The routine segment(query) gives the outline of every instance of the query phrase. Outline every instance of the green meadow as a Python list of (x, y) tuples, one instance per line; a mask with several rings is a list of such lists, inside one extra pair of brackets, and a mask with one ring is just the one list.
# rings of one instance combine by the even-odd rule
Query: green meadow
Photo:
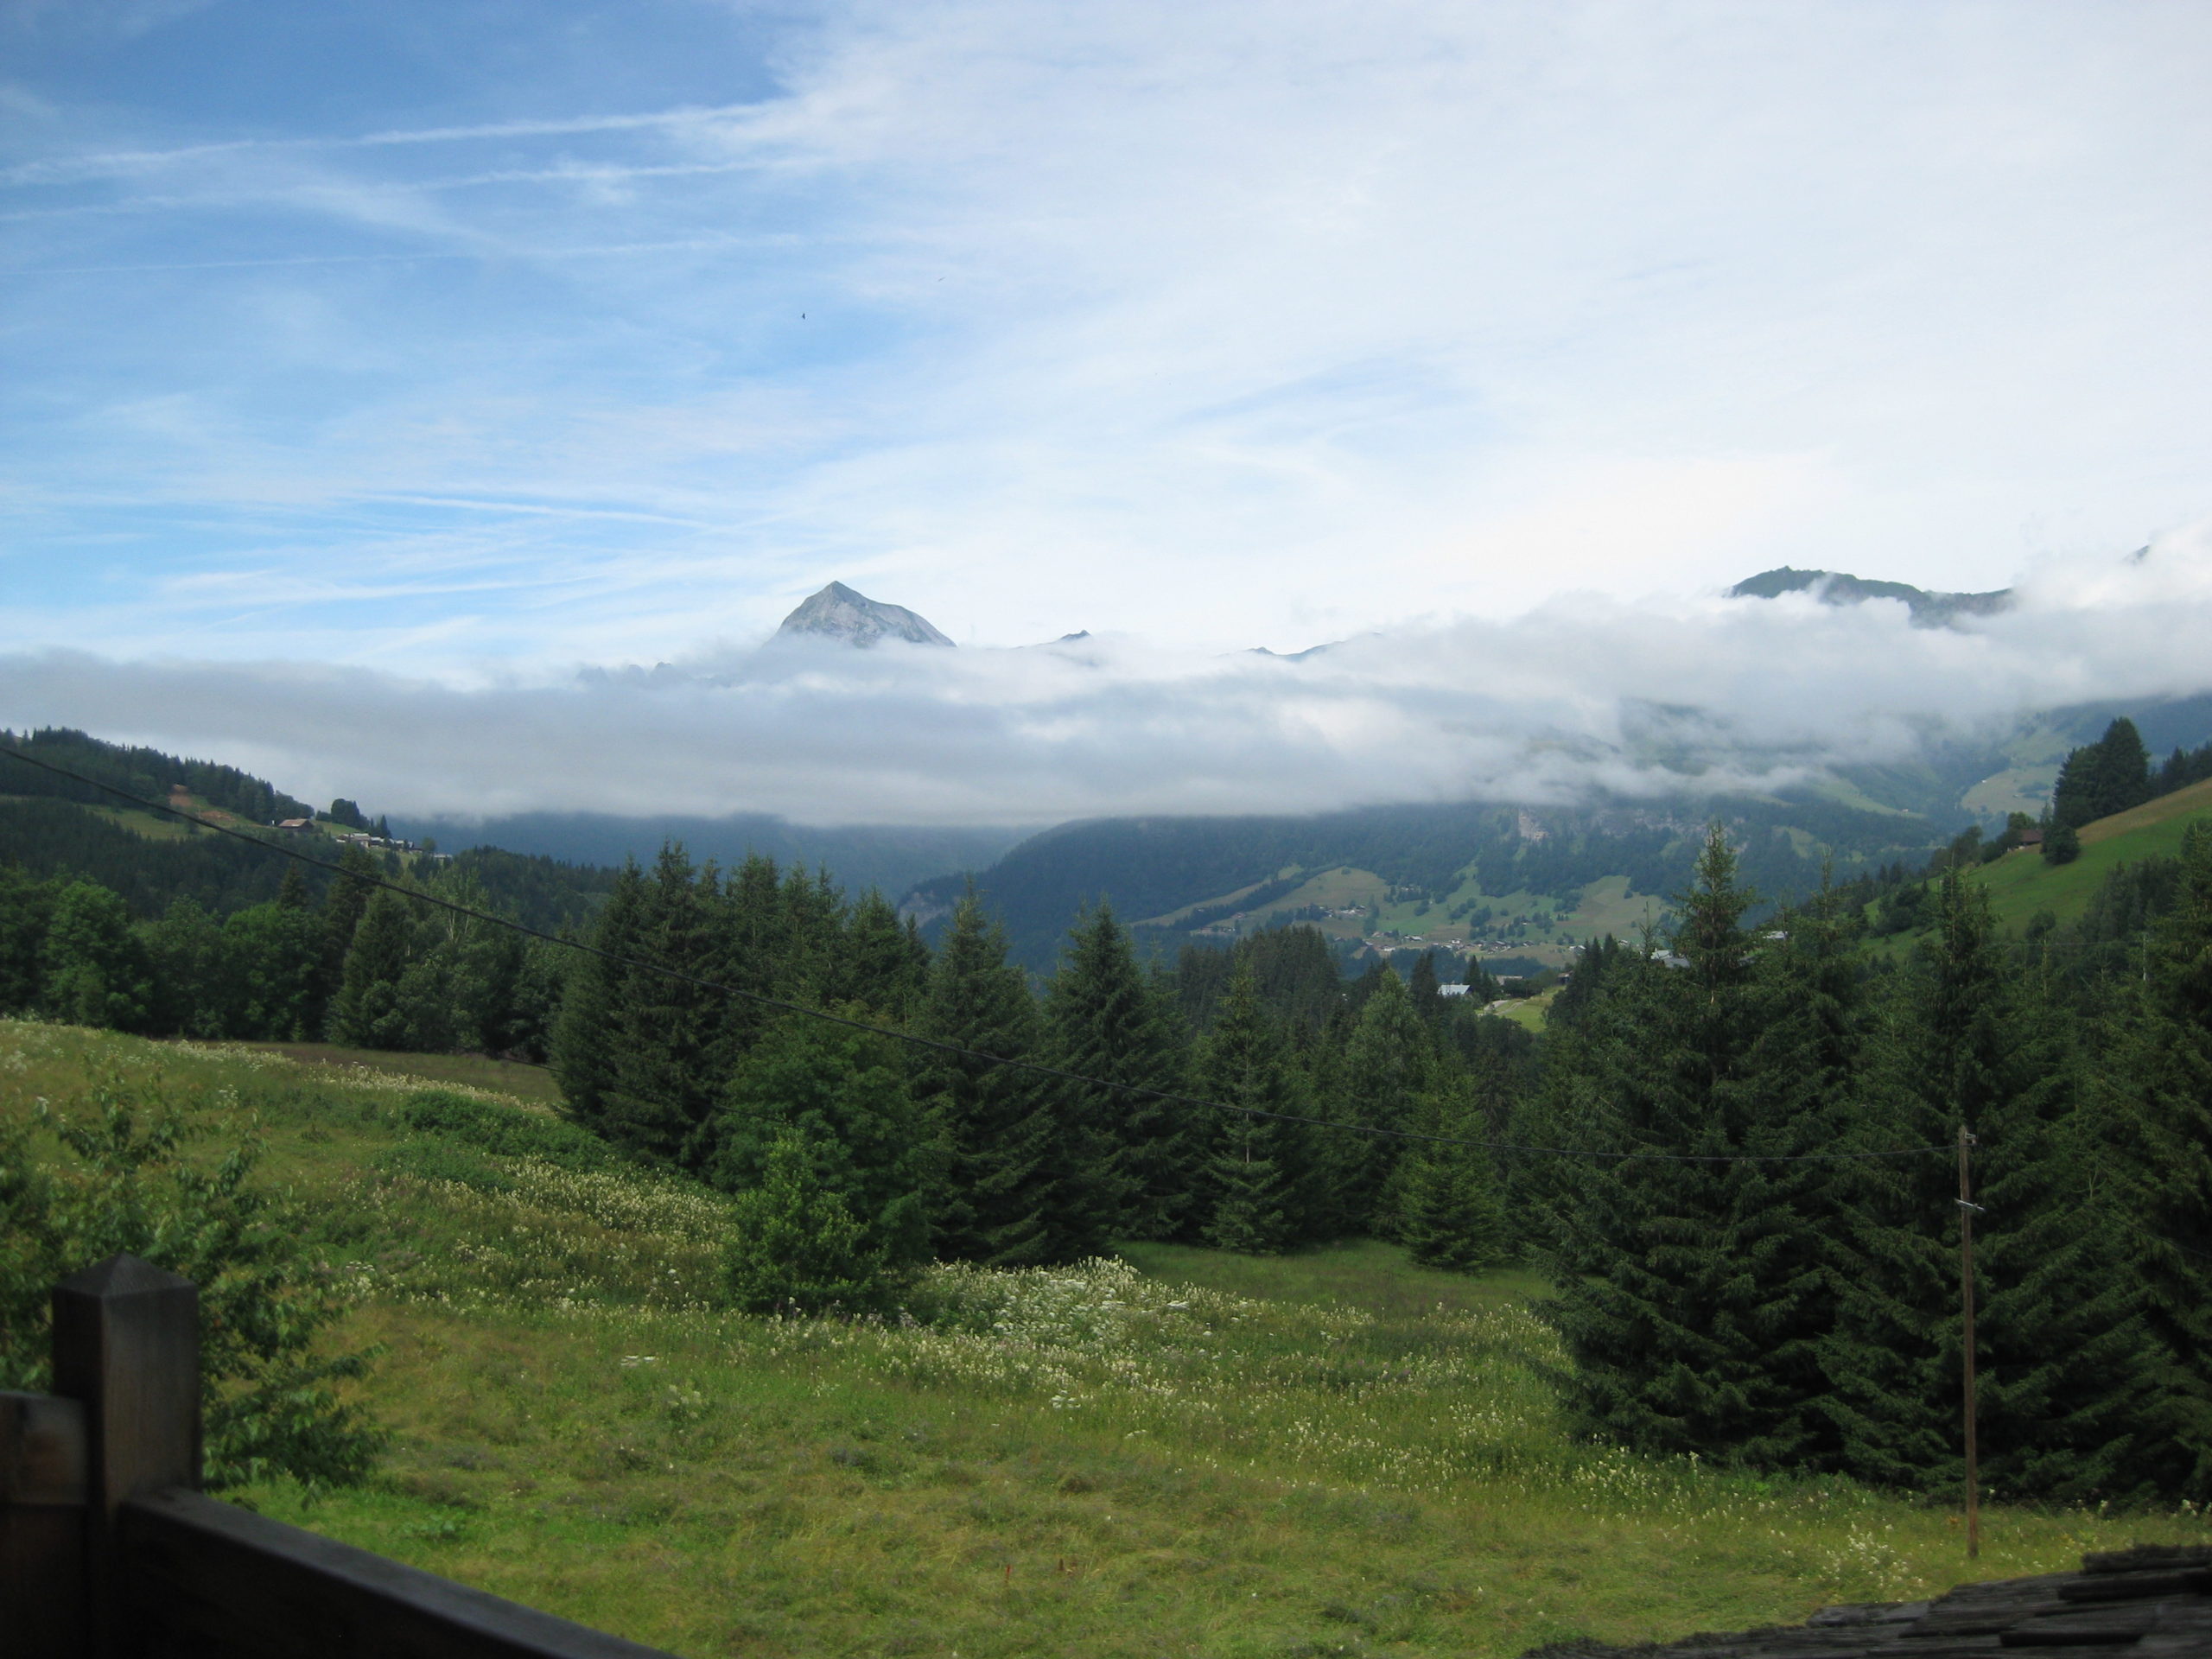
[[(302, 1237), (359, 1299), (340, 1339), (377, 1355), (358, 1395), (392, 1431), (391, 1448), (369, 1485), (319, 1492), (278, 1482), (230, 1494), (267, 1514), (683, 1655), (1510, 1655), (1576, 1637), (1626, 1642), (1797, 1620), (1825, 1603), (1923, 1596), (1964, 1580), (2063, 1568), (2086, 1549), (2212, 1537), (2198, 1514), (1993, 1509), (1980, 1561), (1967, 1561), (1956, 1516), (1906, 1496), (1631, 1455), (1565, 1433), (1550, 1380), (1561, 1357), (1526, 1269), (1474, 1280), (1414, 1268), (1395, 1248), (1367, 1242), (1274, 1260), (1154, 1244), (1059, 1271), (931, 1270), (896, 1319), (868, 1323), (741, 1317), (718, 1306), (715, 1264), (730, 1206), (714, 1192), (564, 1146), (544, 1092), (497, 1088), (497, 1073), (411, 1072), (393, 1058), (163, 1044), (32, 1022), (0, 1022), (0, 1113), (83, 1112), (94, 1084), (158, 1098), (204, 1128), (209, 1158), (255, 1125), (269, 1147), (262, 1179), (290, 1192)], [(410, 1102), (434, 1087), (485, 1106), (467, 1129), (410, 1130)]]
[(2174, 857), (2179, 851), (2183, 830), (2190, 821), (2212, 812), (2212, 781), (2206, 780), (2082, 827), (2080, 857), (2064, 865), (2050, 865), (2031, 849), (2013, 852), (1982, 868), (1972, 877), (1988, 892), (1993, 915), (2002, 928), (2018, 931), (2039, 912), (2049, 912), (2060, 924), (2080, 920), (2100, 887), (2118, 867), (2154, 856)]

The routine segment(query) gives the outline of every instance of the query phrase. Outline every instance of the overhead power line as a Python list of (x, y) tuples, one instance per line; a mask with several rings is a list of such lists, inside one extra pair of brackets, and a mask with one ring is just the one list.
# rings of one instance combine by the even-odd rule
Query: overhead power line
[(152, 800), (10, 747), (0, 745), (0, 753), (115, 797), (137, 809), (156, 811), (329, 873), (469, 918), (606, 961), (766, 1007), (856, 1030), (947, 1055), (1166, 1103), (1408, 1141), (1478, 1147), (1496, 1152), (1621, 1162), (1769, 1163), (1856, 1160), (1952, 1153), (1950, 1146), (1786, 1154), (1696, 1154), (1550, 1147), (1336, 1122), (1305, 1115), (1279, 1112), (1092, 1077), (1028, 1059), (997, 1054), (716, 982), (669, 965), (615, 952), (376, 876), (352, 871), (276, 841)]

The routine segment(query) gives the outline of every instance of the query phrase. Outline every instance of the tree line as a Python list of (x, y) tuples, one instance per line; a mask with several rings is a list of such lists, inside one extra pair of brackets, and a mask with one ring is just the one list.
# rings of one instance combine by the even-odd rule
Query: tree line
[(1516, 1211), (1556, 1285), (1551, 1308), (1573, 1357), (1569, 1394), (1586, 1426), (1640, 1447), (1956, 1492), (1961, 1480), (1959, 1133), (1969, 1135), (1975, 1176), (1982, 1479), (2001, 1495), (2079, 1501), (2212, 1491), (2212, 820), (2190, 826), (2167, 904), (2124, 975), (2084, 976), (2067, 963), (2064, 938), (2026, 944), (1998, 937), (1983, 893), (1955, 863), (1938, 877), (1929, 931), (1899, 963), (1863, 950), (1863, 911), (1830, 892), (1755, 927), (1728, 842), (1711, 836), (1662, 957), (1638, 947), (1588, 953), (1546, 1037), (1541, 1086), (1525, 1098), (1515, 1139), (1618, 1157), (1515, 1160)]
[(1840, 887), (1763, 917), (1727, 834), (1715, 825), (1666, 930), (1586, 950), (1539, 1039), (1438, 987), (1431, 958), (1344, 979), (1322, 935), (1296, 927), (1149, 962), (1103, 904), (1078, 917), (1050, 975), (1032, 976), (976, 893), (963, 894), (934, 948), (876, 892), (848, 899), (826, 877), (754, 857), (728, 871), (695, 866), (678, 846), (614, 874), (576, 955), (424, 903), (494, 904), (467, 869), (426, 873), (421, 895), (374, 887), (380, 864), (355, 849), (318, 899), (295, 871), (275, 897), (218, 918), (187, 900), (146, 921), (98, 883), (0, 872), (0, 1006), (130, 1029), (543, 1055), (580, 1124), (631, 1157), (684, 1170), (741, 1197), (732, 1287), (752, 1307), (880, 1306), (931, 1258), (1015, 1267), (1072, 1260), (1142, 1237), (1266, 1253), (1362, 1234), (1401, 1239), (1421, 1262), (1471, 1270), (1522, 1257), (1549, 1270), (1572, 1404), (1588, 1429), (1643, 1448), (1940, 1490), (1960, 1482), (1957, 1135), (1970, 1134), (1978, 1185), (1985, 1478), (2004, 1495), (2065, 1499), (2212, 1494), (2212, 824), (2197, 823), (2177, 857), (2115, 873), (2082, 925), (1999, 938), (1965, 857), (1943, 862), (1910, 950), (1869, 950), (1871, 904)]

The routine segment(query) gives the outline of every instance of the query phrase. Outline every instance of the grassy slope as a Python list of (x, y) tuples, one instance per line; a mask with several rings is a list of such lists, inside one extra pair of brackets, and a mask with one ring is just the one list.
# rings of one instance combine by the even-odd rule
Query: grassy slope
[(2052, 866), (2034, 852), (2015, 852), (1980, 869), (1974, 877), (1989, 891), (1993, 912), (2001, 925), (2017, 930), (2039, 911), (2050, 910), (2061, 922), (2077, 920), (2104, 880), (2122, 863), (2177, 853), (2186, 823), (2212, 811), (2212, 780), (2207, 780), (2084, 827), (2081, 832), (2082, 855), (2070, 864)]
[(1557, 1356), (1518, 1273), (1474, 1281), (1414, 1270), (1391, 1248), (1366, 1243), (1274, 1262), (1159, 1245), (1134, 1247), (1131, 1265), (1016, 1276), (941, 1272), (926, 1289), (957, 1319), (915, 1327), (766, 1322), (715, 1313), (707, 1299), (723, 1200), (638, 1173), (574, 1173), (480, 1157), (469, 1184), (378, 1168), (410, 1140), (396, 1112), (411, 1084), (385, 1071), (302, 1065), (265, 1052), (166, 1046), (38, 1025), (0, 1023), (0, 1113), (43, 1096), (68, 1110), (96, 1068), (204, 1114), (222, 1131), (257, 1113), (270, 1141), (270, 1176), (295, 1186), (318, 1245), (365, 1295), (350, 1335), (384, 1345), (365, 1395), (398, 1437), (375, 1485), (319, 1498), (281, 1484), (243, 1494), (265, 1512), (683, 1654), (1159, 1655), (1509, 1654), (1581, 1632), (1619, 1640), (1798, 1619), (1821, 1602), (1921, 1594), (1962, 1580), (2063, 1567), (2083, 1548), (2208, 1535), (2201, 1518), (1993, 1510), (1984, 1560), (1969, 1573), (1950, 1516), (1839, 1484), (1768, 1481), (1576, 1446), (1563, 1435), (1539, 1367)]

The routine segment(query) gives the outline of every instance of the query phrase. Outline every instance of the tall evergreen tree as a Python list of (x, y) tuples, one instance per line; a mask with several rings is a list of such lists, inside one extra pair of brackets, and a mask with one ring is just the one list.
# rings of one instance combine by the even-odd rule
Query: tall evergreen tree
[(1955, 1492), (1962, 1480), (1959, 1215), (1955, 1162), (1942, 1154), (1963, 1125), (1978, 1141), (1977, 1268), (1983, 1478), (2011, 1497), (2076, 1498), (2133, 1489), (2144, 1456), (2134, 1431), (2156, 1365), (2115, 1246), (2121, 1235), (2105, 1200), (2082, 1191), (2082, 1171), (2098, 1160), (2092, 1125), (2075, 1111), (2076, 1076), (2064, 1014), (2037, 976), (2009, 971), (1993, 938), (1986, 893), (1950, 868), (1938, 887), (1936, 929), (1892, 984), (1856, 1138), (1867, 1152), (1934, 1146), (1936, 1154), (1863, 1160), (1851, 1166), (1849, 1261), (1837, 1276), (1840, 1310), (1822, 1355), (1843, 1467), (1866, 1479)]
[[(939, 1207), (939, 1249), (946, 1255), (1004, 1268), (1055, 1261), (1058, 1237), (1051, 1210), (1058, 1191), (1057, 1138), (1049, 1087), (1034, 1073), (963, 1055), (926, 1052), (917, 1059), (916, 1091), (929, 1108), (945, 1152), (945, 1188)], [(1042, 1039), (1038, 1011), (1022, 972), (1007, 961), (1007, 937), (971, 891), (959, 902), (934, 963), (919, 1023), (924, 1034), (969, 1051), (1008, 1058), (1033, 1058)]]
[(551, 1035), (550, 1065), (569, 1111), (583, 1124), (604, 1135), (608, 1115), (607, 1096), (614, 1084), (617, 1011), (631, 970), (624, 964), (637, 953), (647, 899), (644, 877), (634, 861), (626, 861), (588, 936), (589, 952), (581, 953), (566, 976)]
[(1173, 1094), (1183, 1085), (1177, 1018), (1137, 962), (1128, 935), (1104, 903), (1077, 922), (1045, 1001), (1046, 1052), (1052, 1065), (1099, 1082), (1061, 1082), (1054, 1090), (1062, 1192), (1055, 1211), (1071, 1255), (1103, 1253), (1118, 1231), (1153, 1239), (1173, 1236), (1192, 1199), (1190, 1164), (1194, 1145), (1185, 1107), (1108, 1085)]
[(880, 1017), (902, 1022), (915, 1012), (926, 988), (930, 954), (911, 918), (905, 921), (879, 890), (871, 888), (853, 907), (847, 921), (842, 949), (842, 970), (836, 982), (841, 997), (863, 1004)]
[(654, 1158), (696, 1161), (706, 1151), (697, 1139), (711, 1118), (725, 1074), (718, 1044), (724, 995), (707, 988), (722, 955), (715, 926), (721, 908), (711, 872), (702, 882), (680, 844), (671, 842), (658, 855), (635, 921), (634, 967), (623, 973), (607, 1014), (612, 1071), (601, 1098), (601, 1132), (614, 1141)]
[(44, 943), (50, 924), (54, 896), (54, 883), (33, 880), (13, 862), (0, 863), (0, 1013), (26, 1013), (38, 1005), (43, 991)]
[(395, 893), (379, 890), (368, 901), (345, 957), (341, 979), (328, 1014), (330, 1040), (346, 1046), (396, 1050), (412, 1046), (410, 1011), (401, 993), (402, 982), (414, 957), (416, 924), (408, 901)]
[(2146, 1292), (2146, 1318), (2163, 1360), (2159, 1434), (2170, 1462), (2169, 1488), (2201, 1502), (2212, 1496), (2212, 821), (2200, 819), (2185, 829), (2179, 856), (2179, 880), (2172, 906), (2152, 929), (2141, 969), (2126, 993), (2120, 1036), (2101, 1075), (2105, 1101), (2132, 1154), (2132, 1180), (2120, 1206), (2137, 1217), (2130, 1237)]
[(2151, 798), (2152, 790), (2147, 752), (2134, 722), (2123, 716), (2112, 721), (2099, 741), (2071, 751), (2063, 764), (2051, 796), (2051, 822), (2058, 828), (2075, 830), (2094, 820), (2127, 810)]
[(342, 978), (346, 957), (351, 947), (355, 930), (365, 914), (377, 874), (375, 861), (364, 848), (349, 842), (340, 852), (337, 874), (327, 891), (321, 916), (321, 969), (317, 997), (325, 1005), (335, 995)]
[(1307, 1170), (1303, 1125), (1270, 1114), (1303, 1115), (1304, 1105), (1284, 1065), (1282, 1036), (1260, 1002), (1250, 963), (1240, 961), (1211, 1027), (1199, 1043), (1194, 1071), (1198, 1094), (1228, 1109), (1217, 1115), (1200, 1196), (1207, 1211), (1203, 1236), (1219, 1248), (1250, 1254), (1277, 1253), (1312, 1236), (1311, 1219), (1303, 1212)]
[(1471, 1079), (1446, 1076), (1421, 1097), (1412, 1128), (1438, 1140), (1408, 1141), (1401, 1160), (1394, 1230), (1417, 1263), (1462, 1272), (1478, 1272), (1504, 1260), (1510, 1249), (1504, 1205), (1491, 1154), (1478, 1142), (1488, 1136), (1489, 1126), (1475, 1097)]
[(1397, 1208), (1392, 1181), (1402, 1144), (1394, 1133), (1411, 1128), (1423, 1097), (1439, 1081), (1440, 1068), (1434, 1038), (1396, 972), (1385, 965), (1375, 980), (1346, 1046), (1341, 1103), (1329, 1116), (1348, 1124), (1346, 1132), (1321, 1132), (1341, 1226), (1345, 1231), (1389, 1230)]
[(1684, 965), (1638, 972), (1611, 1035), (1632, 1051), (1600, 1062), (1616, 1151), (1642, 1154), (1581, 1174), (1557, 1245), (1554, 1313), (1574, 1364), (1573, 1401), (1584, 1420), (1648, 1451), (1731, 1456), (1762, 1464), (1796, 1464), (1818, 1443), (1810, 1358), (1825, 1313), (1818, 1249), (1825, 1218), (1800, 1165), (1756, 1160), (1807, 1153), (1809, 1125), (1772, 1094), (1753, 1057), (1762, 1023), (1756, 943), (1742, 924), (1754, 895), (1737, 884), (1735, 855), (1718, 823), (1710, 830), (1670, 943)]

